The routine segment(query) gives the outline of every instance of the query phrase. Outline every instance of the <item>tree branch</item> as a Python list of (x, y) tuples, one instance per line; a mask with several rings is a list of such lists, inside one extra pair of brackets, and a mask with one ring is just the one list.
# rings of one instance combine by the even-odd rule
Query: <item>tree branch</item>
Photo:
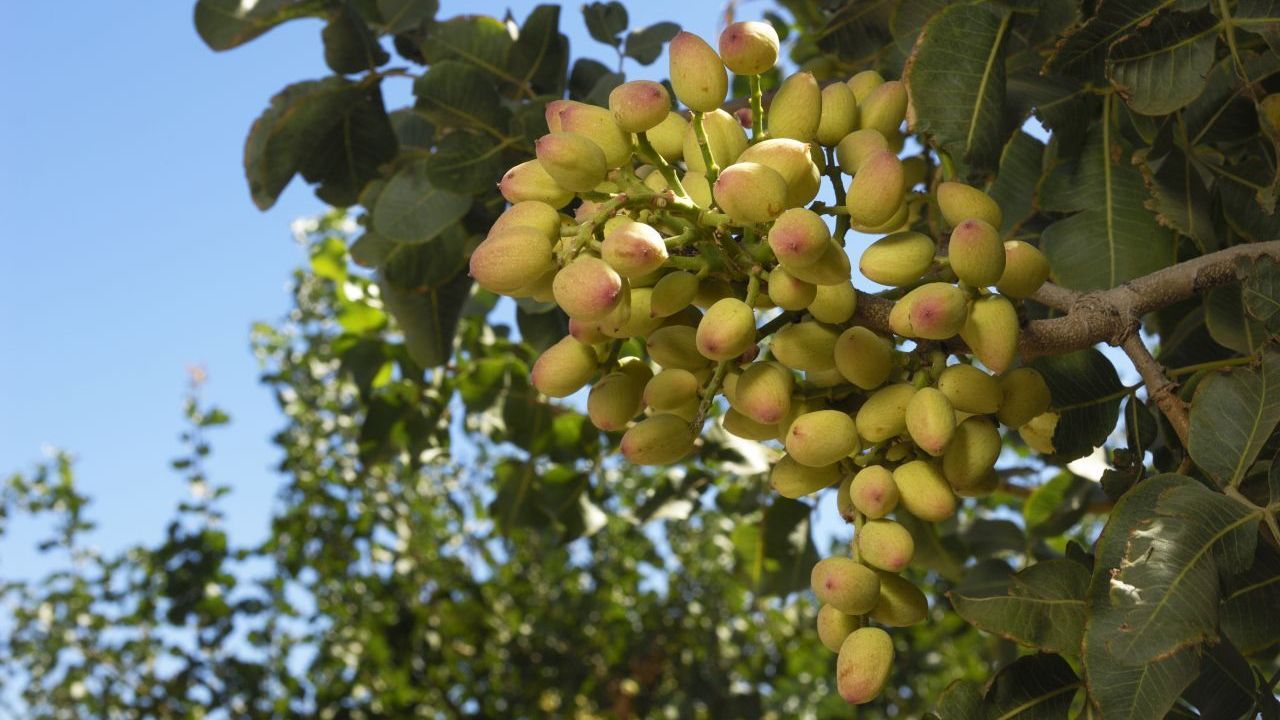
[(1121, 344), (1121, 348), (1131, 360), (1140, 374), (1147, 389), (1148, 397), (1157, 404), (1172, 426), (1184, 448), (1189, 448), (1189, 417), (1187, 407), (1177, 392), (1178, 385), (1169, 379), (1163, 367), (1152, 355), (1136, 332), (1127, 336)]

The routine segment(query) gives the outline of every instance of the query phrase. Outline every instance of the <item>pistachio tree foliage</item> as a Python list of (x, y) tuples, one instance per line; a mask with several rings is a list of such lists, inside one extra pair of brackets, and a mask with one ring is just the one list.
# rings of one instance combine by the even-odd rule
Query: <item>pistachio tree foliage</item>
[[(195, 27), (213, 50), (231, 49), (295, 18), (323, 18), (323, 54), (334, 75), (285, 87), (251, 128), (244, 159), (253, 201), (267, 208), (296, 174), (338, 208), (307, 234), (310, 266), (295, 276), (295, 309), (280, 325), (256, 327), (253, 341), (286, 420), (277, 441), (285, 483), (266, 543), (238, 544), (220, 529), (222, 487), (203, 470), (210, 429), (228, 418), (190, 398), (187, 455), (173, 464), (194, 490), (159, 544), (108, 557), (91, 548), (88, 513), (65, 456), (9, 480), (1, 514), (52, 514), (51, 574), (2, 586), (15, 609), (0, 647), (21, 716), (616, 717), (1275, 717), (1280, 595), (1280, 440), (1277, 165), (1280, 9), (1266, 2), (778, 2), (761, 23), (731, 24), (720, 38), (697, 39), (669, 23), (631, 30), (624, 5), (538, 6), (521, 18), (437, 17), (436, 3), (417, 0), (200, 0)], [(584, 21), (610, 64), (572, 55), (559, 26)], [(669, 84), (624, 81), (629, 63), (653, 63), (670, 42)], [(818, 504), (833, 503), (849, 525), (828, 544), (813, 528)], [(1104, 445), (1110, 468), (1097, 484), (1065, 467)], [(389, 111), (382, 83), (413, 82), (415, 105)], [(1100, 343), (1120, 347), (1142, 379), (1126, 386)], [(879, 239), (853, 259), (842, 246), (853, 230)], [(516, 328), (506, 327), (499, 294), (517, 297)], [(1032, 116), (1049, 131), (1047, 143), (1021, 129)], [(552, 400), (589, 386), (585, 402)]]

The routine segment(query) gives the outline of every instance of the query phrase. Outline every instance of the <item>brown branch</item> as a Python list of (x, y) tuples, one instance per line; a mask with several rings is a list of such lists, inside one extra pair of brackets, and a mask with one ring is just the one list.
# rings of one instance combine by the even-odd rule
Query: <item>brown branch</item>
[(1146, 386), (1149, 399), (1155, 402), (1169, 421), (1184, 448), (1189, 447), (1189, 418), (1187, 406), (1178, 394), (1178, 385), (1169, 379), (1163, 367), (1152, 355), (1138, 334), (1135, 332), (1128, 335), (1121, 344), (1122, 349), (1134, 364)]

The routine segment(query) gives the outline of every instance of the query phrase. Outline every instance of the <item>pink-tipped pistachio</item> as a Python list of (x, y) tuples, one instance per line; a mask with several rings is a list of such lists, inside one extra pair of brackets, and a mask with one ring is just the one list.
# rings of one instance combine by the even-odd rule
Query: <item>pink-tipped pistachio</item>
[(646, 132), (662, 123), (671, 111), (671, 99), (665, 87), (659, 83), (646, 80), (637, 80), (621, 84), (610, 92), (608, 103), (618, 125), (626, 133), (637, 133)]
[(779, 38), (771, 23), (756, 21), (743, 21), (730, 24), (722, 33), (718, 42), (720, 56), (725, 66), (735, 74), (747, 76), (760, 74), (772, 68), (777, 61), (780, 44)]
[(736, 224), (748, 225), (766, 222), (778, 217), (786, 207), (787, 186), (783, 177), (773, 169), (757, 163), (741, 162), (729, 166), (720, 173), (713, 187), (714, 200)]
[(553, 283), (553, 290), (556, 302), (570, 317), (585, 321), (601, 320), (612, 312), (626, 293), (623, 278), (603, 260), (589, 255), (581, 255), (558, 272)]

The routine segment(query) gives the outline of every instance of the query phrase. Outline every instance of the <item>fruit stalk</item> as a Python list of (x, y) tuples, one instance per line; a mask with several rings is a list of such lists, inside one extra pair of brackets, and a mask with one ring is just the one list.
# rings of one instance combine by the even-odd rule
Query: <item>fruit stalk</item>
[(721, 169), (713, 158), (704, 122), (704, 113), (693, 111), (691, 115), (696, 138), (706, 169), (707, 179), (713, 186)]

